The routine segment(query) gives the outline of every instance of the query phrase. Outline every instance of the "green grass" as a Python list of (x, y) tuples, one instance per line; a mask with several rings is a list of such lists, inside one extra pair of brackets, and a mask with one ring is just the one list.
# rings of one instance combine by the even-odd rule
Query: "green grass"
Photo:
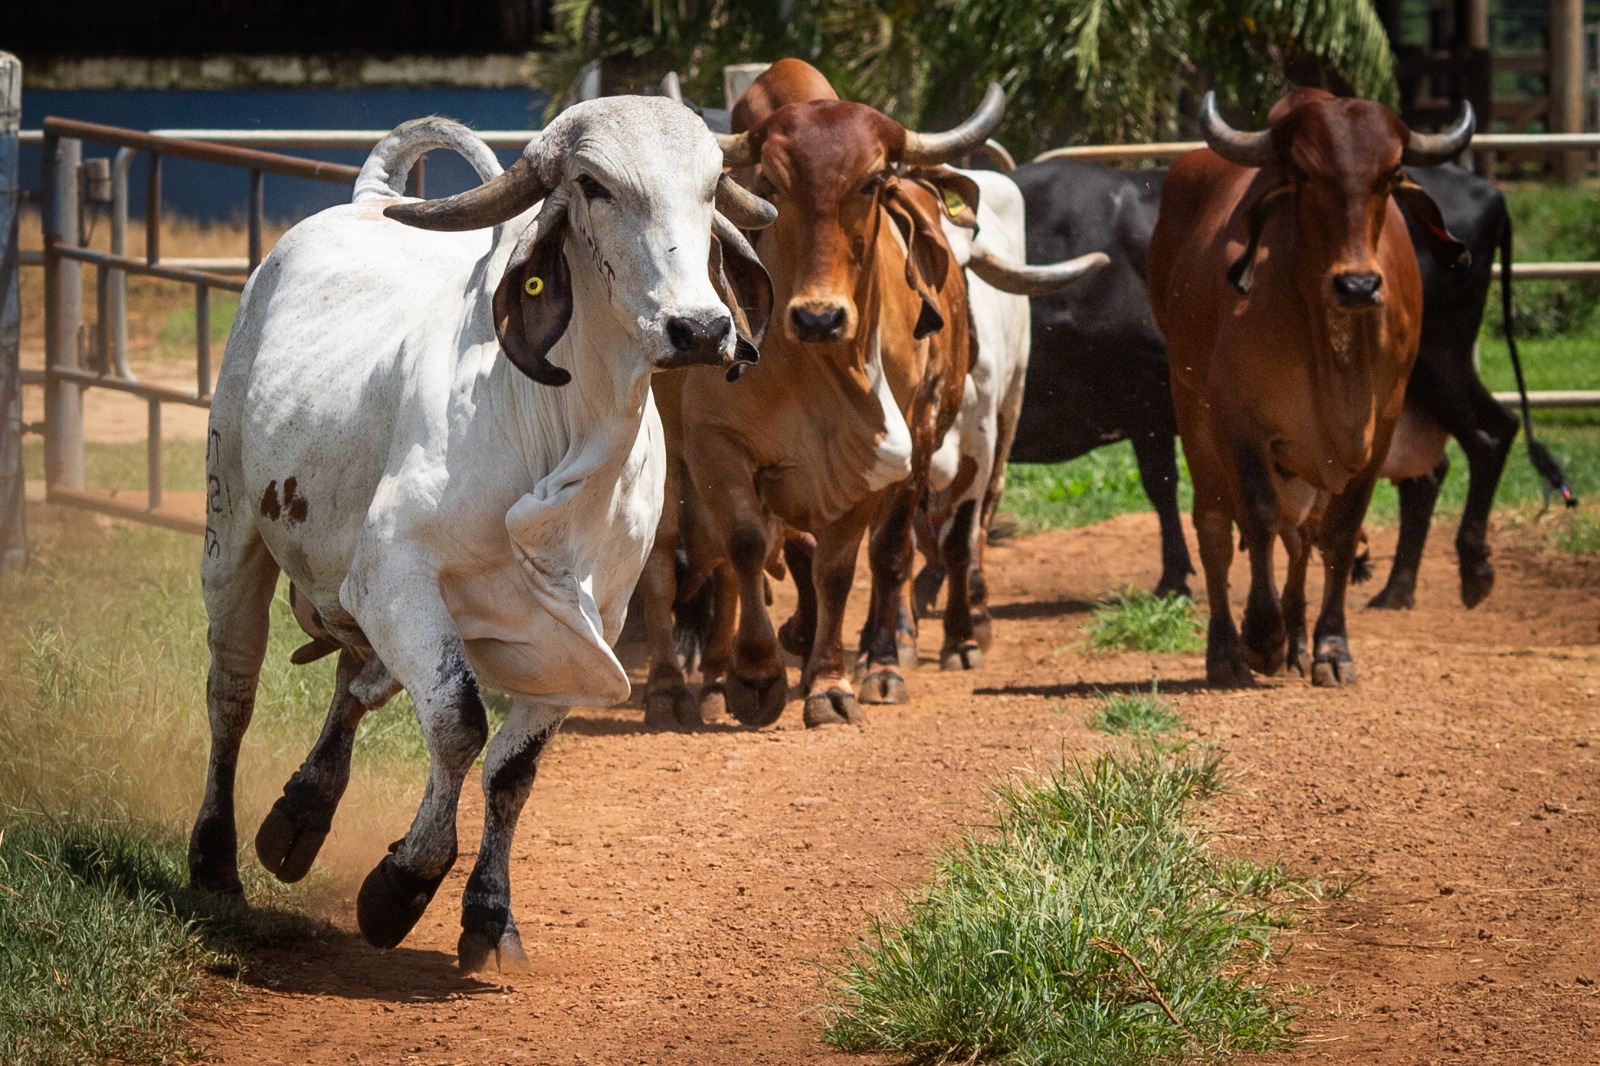
[(177, 833), (118, 824), (59, 823), (14, 814), (0, 832), (0, 1008), (0, 1061), (41, 1066), (70, 1066), (90, 1062), (162, 1062), (192, 1060), (198, 1052), (182, 1031), (184, 1012), (204, 990), (206, 974), (230, 976), (240, 971), (243, 949), (312, 934), (315, 925), (302, 914), (304, 890), (291, 891), (256, 875), (248, 886), (256, 906), (248, 908), (186, 888), (185, 840)]
[[(0, 579), (0, 922), (0, 1063), (172, 1062), (195, 1055), (178, 1025), (208, 970), (229, 974), (248, 962), (248, 948), (271, 939), (303, 935), (312, 925), (299, 914), (314, 900), (277, 888), (243, 847), (241, 869), (253, 907), (242, 911), (186, 890), (186, 838), (203, 786), (209, 733), (205, 709), (206, 621), (198, 584), (199, 538), (152, 528), (104, 527), (86, 517), (34, 527), (35, 560), (28, 570)], [(303, 640), (280, 585), (252, 730), (245, 741), (238, 792), (239, 826), (245, 842), (315, 739), (332, 693), (333, 659), (297, 668), (287, 658)], [(424, 750), (408, 698), (402, 696), (363, 721), (341, 826), (413, 810), (424, 779)]]
[[(163, 323), (157, 335), (153, 353), (155, 359), (162, 361), (187, 361), (192, 363), (195, 358), (197, 333), (195, 308), (192, 302), (173, 311)], [(214, 366), (220, 363), (222, 353), (238, 309), (238, 295), (214, 291), (211, 296), (210, 323), (211, 354)]]
[(1147, 735), (1168, 732), (1181, 727), (1184, 723), (1181, 715), (1170, 702), (1159, 695), (1157, 680), (1152, 679), (1149, 693), (1104, 693), (1097, 696), (1095, 708), (1089, 715), (1087, 724), (1092, 728), (1106, 733)]
[(1279, 906), (1295, 886), (1280, 868), (1219, 857), (1192, 821), (1193, 810), (1222, 784), (1217, 752), (1166, 753), (1147, 747), (1113, 751), (1038, 779), (1015, 780), (995, 790), (993, 830), (970, 833), (937, 858), (930, 886), (905, 901), (903, 915), (873, 918), (861, 943), (845, 949), (831, 967), (825, 1039), (843, 1050), (888, 1052), (919, 1063), (967, 1062), (1115, 1066), (1281, 1048), (1290, 1044), (1290, 1008), (1257, 982), (1284, 919)]
[(1091, 647), (1099, 651), (1194, 652), (1204, 649), (1202, 624), (1191, 601), (1179, 596), (1157, 596), (1148, 591), (1130, 587), (1113, 594), (1112, 601), (1095, 606), (1090, 622), (1085, 625)]
[[(136, 493), (142, 496), (148, 485), (146, 448), (142, 442), (127, 444), (90, 443), (84, 446), (85, 486), (94, 490)], [(162, 456), (163, 488), (176, 492), (202, 492), (205, 485), (205, 445), (203, 441), (177, 441), (164, 442)], [(44, 480), (44, 445), (37, 437), (25, 438), (23, 449), (25, 476), (33, 480)]]

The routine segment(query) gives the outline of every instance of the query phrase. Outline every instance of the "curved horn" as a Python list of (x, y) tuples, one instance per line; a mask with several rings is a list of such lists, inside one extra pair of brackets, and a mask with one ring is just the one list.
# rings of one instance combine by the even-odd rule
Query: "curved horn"
[(998, 83), (991, 82), (975, 112), (962, 124), (945, 133), (927, 134), (907, 130), (902, 160), (913, 165), (934, 165), (951, 162), (960, 158), (984, 144), (989, 135), (998, 125), (1004, 115), (1005, 105), (1005, 93)]
[(660, 87), (662, 95), (679, 103), (683, 103), (680, 81), (676, 71), (669, 71), (663, 76)]
[(1057, 292), (1073, 282), (1094, 274), (1111, 262), (1104, 252), (1092, 252), (1066, 261), (1044, 265), (1015, 264), (999, 257), (980, 242), (974, 246), (967, 266), (983, 281), (1004, 292), (1026, 296), (1040, 296)]
[(1402, 156), (1402, 164), (1407, 166), (1426, 167), (1440, 165), (1453, 159), (1468, 147), (1475, 130), (1475, 112), (1470, 102), (1463, 100), (1460, 113), (1455, 123), (1447, 130), (1438, 134), (1426, 134), (1411, 132)]
[(1236, 165), (1248, 167), (1262, 167), (1273, 161), (1275, 154), (1271, 142), (1270, 131), (1246, 132), (1233, 129), (1221, 117), (1217, 109), (1215, 91), (1208, 91), (1203, 100), (1199, 121), (1207, 145), (1220, 156)]
[(715, 196), (715, 209), (741, 229), (748, 230), (761, 229), (771, 225), (777, 218), (777, 207), (739, 185), (725, 172), (718, 180)]
[(437, 231), (461, 231), (489, 227), (508, 220), (545, 198), (550, 187), (542, 178), (535, 163), (525, 154), (501, 175), (467, 192), (441, 199), (392, 205), (383, 211), (386, 216), (410, 226)]
[(730, 168), (755, 165), (759, 160), (759, 153), (750, 142), (748, 132), (729, 134), (713, 133), (723, 153), (724, 165)]

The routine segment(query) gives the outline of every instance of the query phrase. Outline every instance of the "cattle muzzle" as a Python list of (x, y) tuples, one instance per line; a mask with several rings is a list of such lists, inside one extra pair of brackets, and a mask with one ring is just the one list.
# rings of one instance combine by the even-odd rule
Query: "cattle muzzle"
[(1334, 300), (1339, 307), (1350, 309), (1360, 309), (1378, 306), (1384, 301), (1381, 292), (1382, 274), (1366, 271), (1348, 271), (1334, 274), (1332, 280)]
[(725, 314), (706, 317), (675, 315), (666, 318), (665, 333), (672, 352), (657, 364), (664, 370), (693, 365), (725, 366), (731, 359), (731, 350), (727, 342), (733, 330), (732, 318)]
[(853, 339), (854, 329), (848, 307), (836, 301), (822, 300), (797, 300), (789, 304), (789, 321), (795, 340), (809, 343), (833, 343)]

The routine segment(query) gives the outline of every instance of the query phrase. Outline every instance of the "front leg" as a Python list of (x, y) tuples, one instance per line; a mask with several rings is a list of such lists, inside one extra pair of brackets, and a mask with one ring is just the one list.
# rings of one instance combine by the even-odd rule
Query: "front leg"
[(848, 676), (843, 639), (843, 623), (848, 597), (853, 585), (859, 544), (877, 506), (877, 497), (871, 497), (818, 534), (812, 567), (817, 613), (816, 635), (801, 683), (806, 694), (804, 721), (808, 727), (841, 724), (860, 724), (865, 720)]
[(486, 969), (491, 956), (499, 972), (525, 971), (527, 960), (511, 910), (510, 851), (519, 817), (534, 781), (540, 756), (563, 722), (567, 709), (515, 696), (506, 720), (488, 747), (481, 776), (485, 798), (485, 815), (479, 854), (464, 891), (458, 955), (460, 968), (468, 973)]
[(1282, 671), (1286, 655), (1287, 637), (1283, 616), (1276, 589), (1273, 556), (1279, 513), (1279, 502), (1263, 462), (1252, 446), (1240, 444), (1237, 457), (1237, 477), (1243, 505), (1239, 515), (1242, 537), (1248, 550), (1251, 572), (1251, 580), (1243, 622), (1243, 654), (1250, 668), (1257, 673), (1270, 676)]
[(1345, 596), (1361, 528), (1375, 483), (1375, 472), (1369, 469), (1332, 500), (1321, 524), (1319, 540), (1325, 570), (1323, 603), (1315, 626), (1312, 683), (1323, 688), (1355, 684), (1356, 675), (1348, 645), (1345, 616)]
[(879, 704), (898, 704), (908, 702), (902, 671), (916, 665), (916, 627), (911, 605), (909, 573), (912, 554), (912, 524), (923, 479), (914, 476), (885, 490), (870, 535), (868, 552), (872, 575), (872, 606), (860, 641), (867, 660), (860, 698), (865, 702)]
[(1421, 477), (1400, 479), (1397, 483), (1400, 507), (1400, 528), (1394, 561), (1384, 588), (1368, 602), (1368, 607), (1378, 609), (1412, 609), (1415, 603), (1415, 590), (1426, 541), (1437, 498), (1450, 466), (1448, 455), (1442, 457), (1430, 473)]
[(368, 942), (383, 949), (397, 947), (420, 918), (457, 857), (456, 815), (462, 781), (487, 740), (487, 717), (476, 679), (454, 624), (438, 593), (438, 571), (423, 560), (399, 560), (390, 555), (386, 567), (358, 582), (347, 578), (346, 587), (361, 586), (367, 594), (348, 605), (380, 658), (413, 699), (429, 755), (429, 770), (425, 792), (410, 828), (364, 880), (357, 898), (358, 925)]

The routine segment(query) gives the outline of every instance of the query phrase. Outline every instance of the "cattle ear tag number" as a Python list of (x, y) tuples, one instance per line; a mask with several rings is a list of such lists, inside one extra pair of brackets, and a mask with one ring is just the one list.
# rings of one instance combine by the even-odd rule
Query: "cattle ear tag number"
[(524, 282), (523, 289), (527, 295), (535, 297), (541, 295), (544, 289), (544, 280), (538, 276), (530, 276)]

